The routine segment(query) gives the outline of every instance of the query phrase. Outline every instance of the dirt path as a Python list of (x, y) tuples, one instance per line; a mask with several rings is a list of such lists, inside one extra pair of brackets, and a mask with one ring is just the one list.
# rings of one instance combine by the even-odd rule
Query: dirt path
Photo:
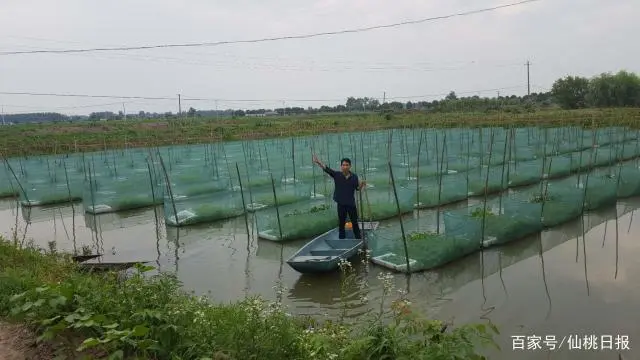
[(0, 360), (23, 360), (52, 359), (55, 357), (51, 348), (44, 344), (36, 345), (36, 335), (23, 325), (17, 325), (0, 322)]

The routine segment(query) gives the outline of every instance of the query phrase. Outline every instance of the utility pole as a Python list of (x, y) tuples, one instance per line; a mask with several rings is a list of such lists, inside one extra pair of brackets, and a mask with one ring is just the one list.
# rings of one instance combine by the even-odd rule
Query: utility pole
[(527, 68), (527, 94), (530, 95), (530, 62), (531, 61), (527, 60), (526, 64), (525, 64)]
[(181, 117), (181, 94), (178, 94), (178, 98), (179, 110), (179, 117)]
[(0, 115), (2, 119), (2, 125), (6, 125), (5, 121), (4, 112), (4, 106), (3, 104), (0, 111)]
[(383, 94), (383, 104), (386, 103), (386, 90)]
[(123, 107), (124, 120), (126, 121), (126, 119), (127, 115), (126, 110), (125, 104), (124, 101), (122, 105)]

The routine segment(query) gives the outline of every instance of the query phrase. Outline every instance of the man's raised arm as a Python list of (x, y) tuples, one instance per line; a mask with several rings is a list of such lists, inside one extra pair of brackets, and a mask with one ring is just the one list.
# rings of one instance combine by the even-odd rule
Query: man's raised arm
[(334, 175), (334, 171), (328, 167), (323, 163), (319, 159), (315, 154), (313, 154), (312, 159), (313, 162), (323, 169), (323, 171), (330, 175), (332, 178)]

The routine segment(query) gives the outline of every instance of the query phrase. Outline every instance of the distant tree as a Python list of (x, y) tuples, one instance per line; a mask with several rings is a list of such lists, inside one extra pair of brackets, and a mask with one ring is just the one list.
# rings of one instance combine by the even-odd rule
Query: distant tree
[(571, 109), (583, 108), (587, 106), (586, 98), (589, 91), (589, 79), (582, 77), (567, 76), (567, 77), (556, 80), (553, 85), (551, 92), (559, 105), (564, 108)]
[(456, 91), (451, 91), (445, 98), (445, 100), (457, 100), (458, 98), (455, 92)]
[(589, 105), (596, 107), (617, 107), (640, 106), (640, 79), (636, 74), (625, 71), (621, 71), (614, 75), (607, 73), (602, 74), (591, 79), (589, 86), (589, 90), (587, 98)]
[(195, 117), (196, 113), (196, 109), (192, 107), (190, 107), (187, 113), (188, 117)]

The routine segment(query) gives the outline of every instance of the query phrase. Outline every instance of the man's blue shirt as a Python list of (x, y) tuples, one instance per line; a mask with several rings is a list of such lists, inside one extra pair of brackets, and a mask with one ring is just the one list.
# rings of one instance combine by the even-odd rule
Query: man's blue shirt
[(355, 191), (358, 190), (359, 184), (358, 176), (352, 172), (347, 178), (341, 171), (335, 171), (327, 166), (323, 170), (334, 179), (335, 188), (334, 192), (333, 199), (338, 205), (352, 206), (356, 207), (355, 195)]

